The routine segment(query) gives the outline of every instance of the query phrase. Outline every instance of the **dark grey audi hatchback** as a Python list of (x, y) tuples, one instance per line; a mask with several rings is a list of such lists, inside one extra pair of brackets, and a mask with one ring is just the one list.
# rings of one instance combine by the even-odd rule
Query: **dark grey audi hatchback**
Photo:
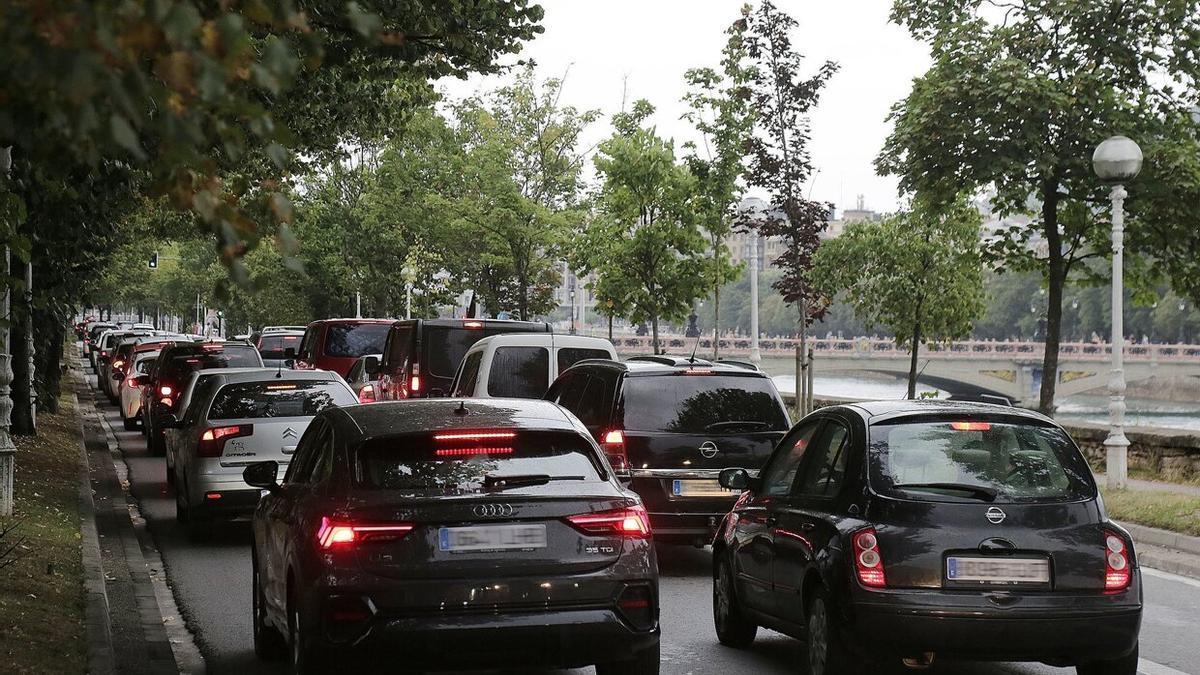
[(761, 625), (807, 641), (808, 668), (813, 675), (871, 672), (894, 665), (925, 666), (936, 660), (1034, 661), (1077, 668), (1080, 675), (1136, 675), (1142, 603), (1141, 578), (1129, 534), (1108, 518), (1090, 470), (1070, 436), (1045, 416), (1012, 408), (972, 403), (889, 401), (822, 408), (793, 427), (757, 477), (742, 469), (726, 469), (719, 479), (725, 488), (745, 489), (714, 541), (714, 618), (719, 641), (733, 647), (748, 647)]
[(514, 666), (575, 667), (595, 664), (600, 675), (659, 673), (658, 570), (648, 517), (638, 497), (619, 483), (596, 443), (577, 419), (559, 406), (539, 400), (418, 399), (326, 410), (314, 417), (280, 483), (274, 462), (257, 463), (245, 469), (246, 482), (269, 491), (258, 506), (253, 519), (253, 618), (255, 651), (264, 659), (290, 656), (295, 673), (327, 672), (334, 664), (429, 670)]

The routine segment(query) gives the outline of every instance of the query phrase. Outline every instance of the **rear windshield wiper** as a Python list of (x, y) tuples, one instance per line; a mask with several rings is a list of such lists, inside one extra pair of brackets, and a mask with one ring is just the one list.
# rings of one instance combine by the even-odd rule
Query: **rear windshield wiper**
[(547, 484), (552, 481), (563, 481), (567, 480), (582, 481), (587, 479), (583, 476), (574, 475), (564, 476), (554, 476), (543, 474), (530, 474), (526, 475), (515, 475), (503, 476), (489, 475), (484, 478), (484, 489), (502, 489), (510, 487), (516, 487)]
[(893, 485), (892, 489), (903, 490), (937, 490), (966, 492), (981, 500), (990, 502), (995, 500), (999, 493), (997, 490), (979, 485), (947, 482), (936, 482), (932, 483), (905, 483)]
[(748, 427), (757, 428), (765, 428), (771, 426), (767, 422), (752, 420), (731, 420), (712, 423), (705, 427), (706, 432), (727, 427), (742, 428)]

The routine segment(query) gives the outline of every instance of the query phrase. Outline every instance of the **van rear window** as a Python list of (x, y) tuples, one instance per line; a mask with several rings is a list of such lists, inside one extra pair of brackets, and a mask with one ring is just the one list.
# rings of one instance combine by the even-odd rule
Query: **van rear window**
[(324, 355), (332, 357), (355, 358), (368, 354), (376, 354), (382, 352), (390, 325), (383, 323), (353, 324), (342, 324), (334, 323), (327, 327), (324, 349)]
[(623, 426), (626, 430), (705, 434), (787, 431), (788, 423), (779, 395), (770, 379), (765, 377), (721, 375), (688, 375), (671, 373), (664, 375), (627, 377), (623, 390)]
[(1009, 421), (924, 420), (874, 425), (871, 431), (870, 452), (871, 482), (878, 492), (899, 498), (928, 501), (969, 500), (992, 502), (1073, 501), (1093, 497), (1095, 492), (1086, 461), (1067, 435), (1056, 427)]
[[(534, 432), (510, 430), (487, 431), (487, 438), (469, 438), (470, 433), (419, 434), (367, 439), (355, 452), (355, 482), (362, 487), (389, 490), (411, 495), (461, 495), (514, 490), (561, 483), (569, 488), (602, 480), (598, 459), (589, 442), (576, 434), (565, 432)], [(507, 477), (514, 480), (512, 486), (498, 484)], [(439, 439), (447, 435), (461, 437)]]
[(285, 359), (286, 349), (290, 348), (298, 350), (302, 335), (296, 334), (281, 334), (279, 335), (265, 335), (261, 337), (258, 344), (258, 348), (261, 356), (265, 359)]
[(214, 420), (254, 418), (299, 417), (310, 417), (329, 407), (355, 405), (359, 401), (340, 383), (316, 381), (273, 381), (267, 382), (234, 383), (224, 386), (215, 396), (209, 410), (208, 419)]

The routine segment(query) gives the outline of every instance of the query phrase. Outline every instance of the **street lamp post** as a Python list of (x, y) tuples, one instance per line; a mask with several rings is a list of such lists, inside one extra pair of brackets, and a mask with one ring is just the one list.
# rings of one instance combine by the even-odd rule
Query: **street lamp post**
[(416, 276), (416, 270), (410, 265), (405, 265), (401, 271), (402, 277), (405, 283), (406, 293), (406, 308), (405, 319), (411, 319), (412, 301), (412, 292), (414, 283)]
[(1119, 135), (1108, 138), (1097, 147), (1093, 156), (1093, 168), (1102, 181), (1112, 184), (1110, 199), (1112, 203), (1112, 337), (1111, 341), (1112, 369), (1109, 385), (1110, 397), (1110, 431), (1105, 443), (1107, 484), (1109, 488), (1126, 488), (1129, 441), (1124, 432), (1125, 399), (1126, 382), (1123, 371), (1124, 332), (1123, 327), (1123, 260), (1124, 216), (1123, 205), (1127, 195), (1124, 184), (1138, 175), (1142, 166), (1143, 155), (1138, 145), (1131, 139)]
[(750, 319), (751, 323), (750, 330), (751, 334), (750, 351), (750, 362), (757, 364), (761, 362), (761, 354), (759, 346), (759, 309), (758, 286), (759, 242), (757, 231), (751, 229), (748, 237), (750, 273)]

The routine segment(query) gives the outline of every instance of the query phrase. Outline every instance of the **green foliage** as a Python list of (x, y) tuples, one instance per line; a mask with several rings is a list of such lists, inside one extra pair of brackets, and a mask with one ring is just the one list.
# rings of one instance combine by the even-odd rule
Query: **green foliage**
[[(1089, 157), (1105, 137), (1120, 132), (1142, 143), (1148, 155), (1144, 173), (1129, 187), (1139, 200), (1130, 200), (1132, 238), (1146, 251), (1162, 246), (1168, 261), (1189, 273), (1178, 277), (1184, 284), (1195, 269), (1182, 247), (1196, 243), (1197, 212), (1180, 204), (1183, 196), (1196, 193), (1196, 128), (1187, 111), (1196, 104), (1200, 63), (1193, 56), (1200, 47), (1200, 3), (1195, 0), (1167, 3), (1150, 0), (1116, 3), (1105, 0), (1017, 0), (996, 11), (977, 0), (915, 0), (895, 3), (892, 18), (932, 48), (933, 66), (914, 82), (911, 93), (892, 110), (894, 129), (876, 162), (880, 172), (899, 176), (901, 190), (935, 202), (949, 203), (965, 191), (993, 191), (992, 206), (1001, 215), (1033, 215), (1033, 225), (1007, 228), (987, 247), (986, 257), (1011, 269), (1039, 269), (1045, 278), (1048, 297), (1046, 355), (1040, 408), (1052, 409), (1064, 287), (1071, 275), (1090, 271), (1078, 263), (1106, 252), (1106, 189), (1092, 173)], [(1037, 255), (1039, 237), (1045, 243), (1045, 258)]]
[(594, 162), (603, 182), (596, 200), (596, 213), (584, 230), (574, 252), (575, 268), (598, 275), (592, 290), (597, 297), (612, 300), (633, 323), (650, 322), (657, 347), (659, 320), (680, 320), (687, 314), (694, 300), (702, 294), (704, 279), (705, 241), (696, 224), (693, 203), (696, 190), (695, 179), (676, 159), (671, 142), (659, 137), (653, 127), (643, 126), (654, 109), (647, 101), (638, 100), (631, 110), (614, 116), (615, 134), (601, 143)]
[(900, 345), (908, 345), (913, 354), (909, 380), (909, 398), (914, 397), (917, 357), (921, 342), (949, 341), (969, 334), (972, 320), (983, 311), (982, 267), (978, 250), (979, 214), (971, 205), (961, 200), (951, 209), (932, 211), (919, 207), (875, 222), (852, 223), (840, 237), (824, 242), (814, 258), (813, 281), (831, 296), (838, 292), (868, 326), (883, 324)]

